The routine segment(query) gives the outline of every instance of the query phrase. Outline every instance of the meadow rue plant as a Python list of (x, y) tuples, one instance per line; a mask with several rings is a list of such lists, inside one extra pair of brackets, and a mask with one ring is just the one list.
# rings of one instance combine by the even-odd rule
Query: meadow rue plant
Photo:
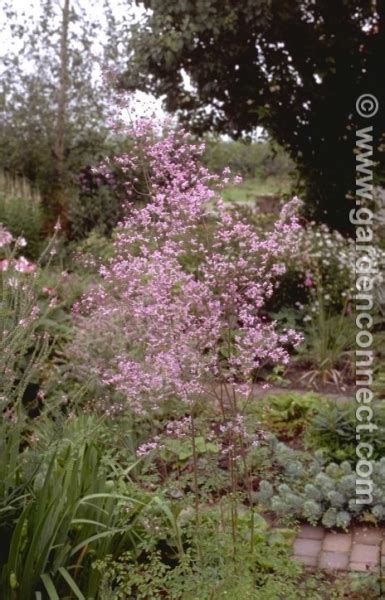
[[(294, 251), (300, 226), (295, 215), (297, 200), (287, 204), (273, 229), (264, 236), (257, 234), (254, 228), (235, 212), (227, 209), (218, 194), (222, 183), (199, 162), (204, 148), (193, 143), (186, 132), (166, 123), (163, 130), (150, 119), (138, 119), (129, 126), (127, 132), (134, 141), (132, 154), (116, 157), (120, 165), (128, 169), (143, 164), (149, 200), (144, 206), (130, 206), (115, 238), (114, 256), (100, 271), (102, 282), (89, 291), (73, 309), (78, 331), (72, 351), (86, 373), (90, 369), (104, 387), (119, 392), (133, 412), (141, 414), (158, 409), (168, 398), (177, 398), (190, 410), (197, 395), (209, 394), (218, 400), (223, 412), (228, 405), (236, 413), (236, 394), (248, 397), (255, 370), (267, 363), (288, 362), (288, 349), (301, 340), (293, 329), (278, 334), (275, 324), (262, 316), (261, 309), (274, 290), (280, 275), (285, 271), (284, 260)], [(135, 181), (129, 181), (126, 187), (128, 200), (135, 187)], [(88, 344), (91, 338), (97, 340), (96, 345)]]
[[(142, 204), (128, 202), (135, 193), (136, 178), (127, 181), (126, 215), (115, 236), (113, 257), (100, 269), (101, 280), (73, 307), (77, 331), (70, 353), (81, 378), (88, 378), (91, 372), (106, 398), (105, 414), (117, 414), (110, 399), (117, 397), (121, 408), (141, 417), (150, 417), (165, 407), (170, 400), (179, 402), (179, 413), (190, 417), (189, 426), (197, 535), (201, 524), (198, 467), (199, 446), (195, 419), (198, 403), (203, 398), (210, 401), (224, 420), (220, 436), (227, 438), (221, 446), (229, 470), (232, 494), (231, 526), (235, 552), (237, 513), (237, 486), (236, 463), (241, 456), (246, 466), (246, 451), (250, 442), (243, 434), (240, 398), (250, 399), (255, 371), (263, 365), (288, 362), (290, 348), (300, 343), (300, 336), (293, 330), (278, 331), (274, 323), (261, 313), (265, 302), (272, 294), (285, 270), (284, 259), (294, 252), (299, 226), (296, 216), (297, 200), (287, 204), (276, 224), (266, 235), (258, 234), (253, 226), (234, 211), (229, 211), (220, 197), (221, 180), (201, 164), (200, 158), (204, 148), (195, 144), (184, 130), (176, 129), (167, 121), (161, 130), (153, 120), (141, 118), (133, 121), (126, 131), (132, 142), (132, 153), (116, 157), (121, 169), (131, 173), (142, 167), (147, 190)], [(138, 447), (137, 455), (144, 458), (148, 453), (161, 451), (162, 440), (155, 436)], [(247, 472), (245, 478), (251, 503), (251, 478)], [(223, 178), (229, 178), (227, 169)]]

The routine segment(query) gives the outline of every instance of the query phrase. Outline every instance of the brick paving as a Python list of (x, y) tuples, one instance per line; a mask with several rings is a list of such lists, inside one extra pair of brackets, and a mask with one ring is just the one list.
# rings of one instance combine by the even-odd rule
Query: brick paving
[(338, 571), (353, 571), (380, 574), (380, 570), (385, 571), (385, 528), (371, 528), (363, 526), (355, 526), (349, 532), (343, 533), (331, 532), (320, 527), (313, 527), (309, 525), (302, 525), (293, 544), (294, 557), (307, 567)]

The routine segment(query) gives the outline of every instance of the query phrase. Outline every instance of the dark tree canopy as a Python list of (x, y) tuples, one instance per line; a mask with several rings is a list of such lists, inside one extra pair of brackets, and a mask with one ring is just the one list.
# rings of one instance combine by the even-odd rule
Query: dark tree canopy
[[(212, 131), (227, 133), (235, 137), (246, 135), (258, 126), (262, 126), (286, 149), (297, 164), (305, 186), (304, 193), (315, 217), (343, 230), (349, 229), (348, 219), (349, 197), (354, 193), (356, 128), (373, 125), (377, 176), (384, 175), (384, 148), (381, 144), (383, 108), (385, 104), (385, 37), (384, 32), (385, 0), (145, 0), (144, 5), (149, 10), (146, 18), (136, 25), (130, 43), (129, 65), (121, 81), (126, 89), (140, 89), (165, 98), (165, 105), (168, 110), (175, 112), (197, 132)], [(381, 105), (375, 118), (369, 120), (358, 116), (355, 110), (356, 98), (364, 93), (374, 94)], [(185, 86), (186, 73), (192, 85)]]

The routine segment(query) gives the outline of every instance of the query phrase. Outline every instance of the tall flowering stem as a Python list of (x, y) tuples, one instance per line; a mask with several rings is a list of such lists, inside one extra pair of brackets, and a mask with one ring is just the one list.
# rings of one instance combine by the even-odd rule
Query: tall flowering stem
[[(284, 262), (294, 251), (300, 226), (295, 215), (298, 201), (288, 203), (272, 230), (261, 236), (254, 227), (221, 200), (220, 193), (223, 182), (228, 181), (229, 173), (225, 171), (222, 178), (210, 173), (200, 162), (203, 146), (195, 144), (186, 132), (165, 123), (162, 130), (150, 120), (140, 119), (130, 125), (128, 133), (133, 141), (134, 150), (131, 154), (117, 157), (120, 167), (131, 173), (144, 164), (148, 192), (146, 204), (139, 206), (129, 202), (136, 192), (135, 181), (127, 181), (126, 216), (115, 237), (113, 258), (101, 270), (102, 283), (94, 286), (73, 309), (78, 326), (78, 333), (72, 349), (76, 363), (88, 373), (90, 369), (103, 387), (118, 392), (124, 400), (123, 406), (140, 415), (152, 415), (169, 399), (178, 399), (185, 412), (193, 416), (196, 399), (203, 396), (218, 404), (224, 423), (235, 421), (239, 412), (239, 401), (250, 397), (255, 371), (267, 363), (288, 363), (288, 350), (301, 340), (294, 330), (278, 333), (274, 323), (263, 316), (263, 307), (285, 269)], [(106, 172), (109, 167), (107, 163), (100, 168)]]

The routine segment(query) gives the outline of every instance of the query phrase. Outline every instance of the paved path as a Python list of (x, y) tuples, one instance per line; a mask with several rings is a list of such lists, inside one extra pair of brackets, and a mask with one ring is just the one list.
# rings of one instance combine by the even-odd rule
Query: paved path
[(309, 525), (302, 525), (294, 543), (294, 557), (308, 567), (337, 571), (352, 571), (378, 573), (385, 567), (385, 528), (372, 528), (361, 526), (356, 526), (346, 533), (336, 533), (326, 530), (322, 527), (313, 527)]

